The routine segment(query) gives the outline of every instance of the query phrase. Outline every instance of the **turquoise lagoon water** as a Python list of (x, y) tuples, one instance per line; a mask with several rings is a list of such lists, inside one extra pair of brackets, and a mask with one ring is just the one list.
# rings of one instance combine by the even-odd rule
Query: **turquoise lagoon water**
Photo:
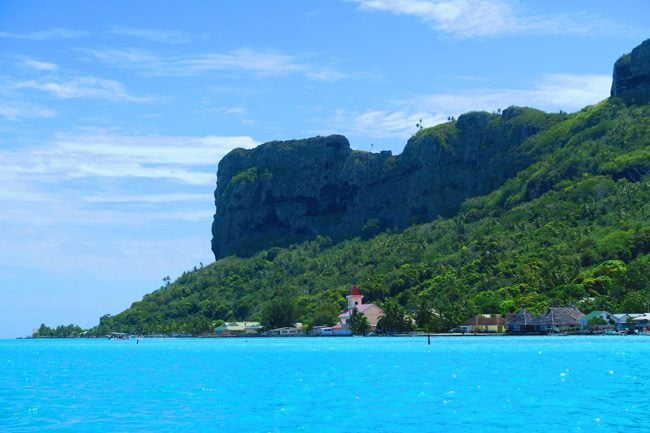
[(125, 341), (93, 340), (0, 340), (0, 432), (352, 432), (625, 432), (650, 432), (650, 337), (478, 337), (432, 338), (429, 346), (425, 337), (387, 338), (132, 339)]

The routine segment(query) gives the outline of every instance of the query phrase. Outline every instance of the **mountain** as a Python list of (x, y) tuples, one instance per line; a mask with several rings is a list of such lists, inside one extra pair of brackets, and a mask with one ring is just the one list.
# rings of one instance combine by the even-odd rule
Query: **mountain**
[[(437, 216), (449, 217), (454, 214), (465, 199), (489, 193), (542, 155), (528, 153), (522, 142), (564, 119), (566, 115), (545, 113), (529, 108), (511, 107), (500, 113), (471, 112), (445, 125), (421, 130), (408, 141), (402, 154), (394, 157), (390, 152), (375, 153), (352, 151), (346, 138), (338, 135), (300, 140), (266, 143), (251, 150), (235, 149), (219, 162), (215, 195), (216, 211), (212, 228), (212, 249), (216, 260), (231, 254), (249, 255), (265, 248), (288, 245), (323, 235), (339, 240), (359, 235), (367, 237), (387, 228), (402, 229), (416, 223), (428, 221)], [(650, 43), (646, 41), (630, 53), (621, 57), (614, 65), (612, 96), (623, 99), (627, 103), (647, 103), (650, 99)]]
[(471, 112), (439, 127), (421, 130), (410, 139), (401, 155), (395, 157), (389, 152), (375, 153), (352, 151), (347, 138), (338, 135), (280, 142), (269, 142), (251, 150), (237, 149), (229, 153), (219, 163), (215, 196), (217, 208), (212, 229), (213, 234), (212, 249), (217, 259), (233, 254), (249, 255), (265, 248), (288, 245), (310, 239), (320, 235), (339, 240), (360, 235), (368, 237), (388, 228), (402, 229), (416, 223), (428, 221), (437, 216), (452, 216), (465, 198), (487, 194), (532, 162), (531, 157), (519, 147), (528, 138), (564, 119), (566, 115), (545, 113), (529, 108), (510, 107), (501, 113)]
[(216, 320), (261, 319), (281, 300), (288, 318), (313, 325), (332, 322), (343, 307), (351, 283), (358, 284), (367, 302), (395, 302), (415, 316), (420, 327), (444, 331), (476, 313), (510, 313), (523, 306), (538, 312), (547, 306), (577, 305), (585, 312), (600, 309), (635, 312), (647, 310), (650, 297), (650, 145), (649, 40), (615, 63), (611, 98), (572, 114), (550, 114), (529, 108), (511, 107), (500, 113), (471, 112), (447, 123), (416, 132), (400, 156), (352, 151), (344, 136), (267, 143), (252, 150), (235, 150), (219, 163), (213, 246), (217, 262), (183, 274), (178, 280), (149, 294), (118, 315), (102, 317), (95, 332), (118, 331), (144, 333), (175, 332), (208, 333)]
[(621, 56), (616, 62), (614, 66), (613, 81), (611, 93), (611, 97), (620, 97), (627, 103), (645, 104), (650, 102), (650, 40), (646, 40), (645, 42), (633, 49), (631, 53)]

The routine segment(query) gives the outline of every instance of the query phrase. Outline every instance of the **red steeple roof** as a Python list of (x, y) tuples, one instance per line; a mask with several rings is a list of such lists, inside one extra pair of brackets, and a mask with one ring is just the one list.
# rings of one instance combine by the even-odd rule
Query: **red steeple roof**
[(351, 293), (352, 296), (361, 296), (360, 292), (357, 286), (355, 285), (353, 285)]

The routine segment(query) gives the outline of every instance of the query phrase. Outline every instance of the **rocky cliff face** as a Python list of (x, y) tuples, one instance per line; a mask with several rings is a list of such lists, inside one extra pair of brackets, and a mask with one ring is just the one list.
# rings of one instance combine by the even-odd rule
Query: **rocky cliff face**
[[(460, 116), (457, 121), (420, 131), (409, 140), (402, 154), (395, 157), (389, 151), (376, 154), (351, 150), (347, 139), (339, 135), (281, 142), (269, 142), (251, 150), (236, 149), (219, 162), (217, 187), (215, 194), (216, 212), (212, 228), (212, 249), (217, 259), (231, 254), (246, 255), (271, 246), (284, 246), (323, 234), (337, 240), (357, 235), (371, 236), (386, 228), (403, 228), (411, 224), (428, 221), (438, 215), (448, 216), (454, 213), (465, 198), (489, 193), (539, 156), (527, 154), (522, 142), (564, 117), (526, 108), (511, 107), (498, 114), (475, 112)], [(650, 102), (650, 39), (615, 62), (611, 95), (622, 98), (626, 103), (641, 104)], [(544, 185), (534, 185), (527, 192), (528, 198), (534, 198), (544, 190)]]
[(437, 215), (447, 216), (455, 212), (465, 198), (488, 193), (530, 162), (517, 148), (522, 141), (547, 127), (557, 117), (536, 110), (512, 107), (499, 115), (477, 112), (461, 115), (457, 121), (420, 131), (409, 140), (402, 154), (396, 157), (389, 152), (375, 153), (353, 151), (345, 137), (339, 135), (281, 142), (269, 142), (250, 150), (236, 149), (219, 162), (217, 188), (215, 194), (216, 212), (212, 228), (212, 249), (217, 259), (232, 254), (247, 255), (272, 246), (284, 246), (323, 234), (337, 240), (357, 235), (370, 236), (386, 228), (403, 228), (409, 225), (430, 220)]
[(611, 92), (611, 96), (616, 97), (620, 97), (628, 103), (643, 104), (650, 102), (650, 38), (640, 45), (633, 49), (631, 53), (621, 56), (614, 65), (613, 80)]

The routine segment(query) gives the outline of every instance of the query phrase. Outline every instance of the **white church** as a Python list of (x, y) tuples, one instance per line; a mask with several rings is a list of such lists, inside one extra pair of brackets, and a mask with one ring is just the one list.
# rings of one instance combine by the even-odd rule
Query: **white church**
[(383, 314), (383, 310), (375, 304), (363, 304), (363, 296), (356, 285), (353, 285), (351, 292), (346, 298), (348, 303), (346, 310), (338, 316), (340, 320), (341, 327), (344, 329), (349, 329), (349, 322), (352, 311), (356, 307), (358, 312), (366, 316), (367, 319), (370, 326), (370, 331), (375, 331), (379, 319)]

